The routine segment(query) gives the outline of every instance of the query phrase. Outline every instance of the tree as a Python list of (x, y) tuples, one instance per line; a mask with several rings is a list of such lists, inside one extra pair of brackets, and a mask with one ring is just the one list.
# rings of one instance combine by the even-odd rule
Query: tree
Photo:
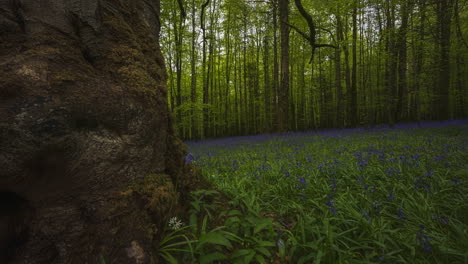
[(435, 111), (438, 119), (443, 120), (450, 118), (449, 98), (450, 78), (450, 53), (451, 31), (452, 12), (453, 0), (439, 0), (436, 5), (437, 9), (438, 29), (438, 42), (439, 46), (438, 63), (438, 69), (439, 73), (438, 84), (436, 94), (435, 107), (436, 107)]
[(279, 100), (277, 116), (277, 132), (283, 132), (288, 130), (289, 121), (289, 117), (288, 113), (289, 109), (289, 46), (289, 32), (290, 32), (288, 24), (289, 24), (289, 0), (279, 0), (279, 17), (281, 22), (280, 25), (281, 57), (280, 85), (278, 94)]
[(2, 59), (0, 66), (0, 136), (2, 144), (0, 152), (0, 204), (2, 212), (0, 219), (0, 263), (153, 263), (158, 260), (154, 250), (154, 243), (158, 243), (168, 219), (187, 202), (189, 191), (199, 183), (192, 165), (184, 161), (184, 152), (181, 141), (175, 138), (167, 103), (166, 76), (164, 62), (159, 46), (159, 1), (68, 1), (64, 2), (23, 0), (20, 5), (12, 5), (10, 1), (0, 2), (0, 55)]
[[(465, 36), (468, 32), (465, 23), (467, 12), (460, 0), (428, 1), (421, 0), (401, 1), (380, 0), (326, 1), (308, 1), (294, 0), (293, 7), (284, 0), (212, 0), (193, 0), (193, 12), (207, 14), (202, 29), (198, 14), (195, 27), (183, 27), (184, 36), (191, 35), (195, 43), (185, 36), (182, 42), (182, 71), (177, 70), (177, 52), (174, 26), (167, 27), (169, 37), (163, 34), (162, 42), (168, 63), (170, 100), (173, 111), (179, 108), (184, 110), (178, 123), (185, 138), (238, 135), (323, 127), (348, 127), (428, 119), (446, 119), (439, 116), (445, 111), (452, 117), (463, 118), (466, 114), (464, 91), (468, 74)], [(172, 8), (173, 15), (166, 14), (161, 18), (165, 25), (180, 25), (180, 4), (173, 0), (160, 0)], [(191, 126), (184, 114), (194, 107)], [(187, 127), (197, 127), (200, 133), (187, 133)], [(204, 95), (199, 101), (193, 96), (191, 102), (185, 98), (189, 95)], [(181, 71), (181, 91), (178, 92), (177, 75)], [(180, 107), (175, 107), (178, 95), (182, 95)], [(196, 53), (200, 40), (200, 54)]]
[[(207, 61), (206, 42), (207, 38), (206, 35), (205, 16), (206, 16), (205, 12), (207, 7), (210, 3), (210, 0), (206, 0), (202, 5), (200, 16), (200, 21), (202, 32), (202, 41), (203, 45), (202, 58), (202, 65), (203, 69), (202, 73), (203, 79), (203, 103), (206, 107), (209, 101), (209, 90), (210, 70), (210, 66), (207, 67)], [(208, 135), (209, 131), (209, 120), (208, 109), (204, 107), (203, 116), (203, 126), (204, 136)]]

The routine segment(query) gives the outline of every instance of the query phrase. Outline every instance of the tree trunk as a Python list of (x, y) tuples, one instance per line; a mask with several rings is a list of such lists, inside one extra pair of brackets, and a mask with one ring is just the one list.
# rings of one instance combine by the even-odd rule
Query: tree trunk
[(269, 38), (265, 36), (263, 40), (264, 48), (263, 65), (264, 63), (264, 103), (265, 119), (264, 132), (270, 132), (271, 126), (271, 89), (270, 72), (269, 65), (270, 61), (269, 56)]
[(395, 120), (396, 105), (395, 103), (397, 99), (397, 87), (396, 82), (397, 58), (398, 54), (396, 49), (395, 40), (395, 35), (394, 8), (392, 1), (386, 0), (386, 8), (385, 12), (386, 16), (386, 34), (385, 32), (386, 40), (386, 54), (387, 58), (386, 62), (385, 81), (387, 92), (386, 100), (387, 120), (388, 124), (392, 127), (394, 126)]
[(198, 115), (198, 112), (195, 107), (197, 102), (197, 89), (196, 91), (197, 84), (196, 61), (196, 57), (195, 53), (196, 47), (196, 24), (195, 15), (196, 17), (195, 8), (195, 2), (196, 1), (192, 0), (192, 17), (191, 24), (192, 28), (191, 47), (191, 101), (192, 105), (191, 114), (191, 138), (198, 138), (198, 126), (196, 122), (196, 115)]
[(342, 80), (341, 57), (341, 44), (343, 40), (342, 27), (342, 22), (341, 17), (338, 10), (336, 17), (337, 26), (336, 31), (336, 35), (339, 48), (335, 49), (335, 82), (337, 97), (336, 119), (335, 122), (336, 126), (343, 129), (344, 121), (344, 106), (343, 93)]
[(0, 263), (155, 263), (159, 261), (153, 245), (160, 240), (168, 219), (181, 209), (190, 189), (198, 183), (193, 166), (184, 162), (182, 143), (174, 135), (168, 110), (165, 67), (159, 46), (159, 1), (133, 1), (97, 0), (82, 1), (22, 0), (20, 5), (11, 5), (12, 1), (0, 1), (0, 104), (0, 209)]
[(408, 2), (401, 6), (401, 25), (398, 32), (397, 48), (398, 56), (398, 84), (397, 101), (395, 115), (394, 119), (396, 122), (403, 121), (407, 121), (408, 113), (407, 105), (408, 105), (407, 69), (407, 38), (408, 24), (409, 14), (411, 10), (410, 2)]
[(279, 0), (280, 26), (281, 64), (280, 81), (280, 85), (278, 94), (279, 100), (278, 112), (277, 121), (277, 132), (283, 132), (288, 130), (289, 118), (288, 119), (289, 97), (289, 34), (290, 30), (288, 25), (289, 21), (289, 0)]
[(279, 85), (279, 74), (278, 51), (278, 37), (277, 33), (278, 29), (278, 0), (272, 0), (273, 10), (272, 8), (273, 18), (273, 74), (272, 72), (273, 78), (273, 100), (272, 104), (274, 111), (272, 118), (272, 122), (275, 129), (277, 128), (278, 106), (278, 99), (279, 93), (278, 95)]
[(450, 118), (449, 95), (450, 79), (450, 49), (451, 27), (452, 3), (453, 0), (441, 0), (437, 2), (438, 11), (439, 47), (439, 60), (438, 64), (439, 78), (438, 86), (435, 103), (436, 110), (435, 114), (437, 119), (444, 120)]
[(207, 106), (209, 96), (208, 92), (209, 78), (209, 66), (208, 68), (208, 72), (207, 74), (206, 44), (206, 40), (205, 15), (205, 9), (209, 4), (211, 0), (207, 0), (202, 6), (201, 12), (201, 16), (202, 40), (203, 47), (202, 54), (202, 64), (203, 86), (203, 115), (203, 137), (207, 137), (209, 126), (209, 122), (208, 118), (209, 118)]
[(357, 25), (357, 1), (355, 0), (353, 4), (352, 19), (352, 64), (351, 81), (350, 98), (349, 102), (350, 102), (349, 114), (350, 126), (354, 127), (358, 125), (358, 113), (357, 90), (357, 30), (358, 32)]

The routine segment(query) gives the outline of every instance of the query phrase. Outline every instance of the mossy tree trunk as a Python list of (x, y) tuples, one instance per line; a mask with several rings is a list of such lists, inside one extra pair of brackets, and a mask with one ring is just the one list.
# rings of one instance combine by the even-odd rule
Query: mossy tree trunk
[(138, 0), (128, 1), (106, 0), (0, 0), (0, 255), (0, 263), (98, 263), (103, 260), (107, 263), (158, 263), (154, 247), (160, 238), (168, 218), (183, 207), (188, 192), (199, 184), (193, 166), (185, 163), (183, 145), (173, 134), (166, 98), (166, 77), (164, 64), (159, 45), (159, 0)]

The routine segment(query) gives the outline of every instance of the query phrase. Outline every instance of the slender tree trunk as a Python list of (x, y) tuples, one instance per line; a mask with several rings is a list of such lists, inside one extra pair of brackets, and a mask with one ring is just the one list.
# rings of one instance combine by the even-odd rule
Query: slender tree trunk
[(227, 24), (227, 28), (225, 36), (226, 48), (226, 59), (225, 80), (226, 78), (224, 97), (225, 102), (224, 113), (224, 128), (225, 130), (224, 135), (228, 135), (229, 133), (229, 126), (230, 128), (229, 122), (230, 110), (229, 112), (230, 106), (230, 99), (229, 93), (231, 86), (231, 32), (231, 28), (230, 23), (232, 15), (231, 14), (231, 10), (232, 9), (228, 8), (227, 13), (227, 19), (228, 23)]
[(358, 125), (358, 113), (357, 90), (357, 30), (358, 32), (357, 23), (357, 7), (359, 0), (355, 0), (352, 13), (352, 62), (351, 85), (350, 90), (349, 97), (350, 95), (349, 113), (350, 127), (354, 127)]
[(410, 9), (410, 3), (409, 1), (401, 6), (401, 24), (398, 33), (397, 47), (398, 51), (398, 91), (396, 109), (395, 114), (395, 118), (396, 122), (403, 120), (407, 121), (408, 113), (407, 107), (408, 103), (408, 98), (407, 75), (407, 41), (408, 21)]
[[(343, 31), (341, 31), (342, 37), (341, 39), (344, 41), (343, 49), (344, 53), (345, 65), (345, 73), (346, 93), (346, 98), (345, 109), (348, 109), (347, 110), (351, 108), (351, 88), (352, 84), (351, 77), (351, 69), (349, 59), (348, 38), (348, 27), (347, 18), (346, 20), (346, 24), (345, 28), (346, 30), (343, 35)], [(348, 127), (352, 126), (350, 111), (346, 111), (345, 113), (346, 127)]]
[[(174, 14), (174, 27), (175, 43), (176, 47), (175, 52), (176, 81), (176, 104), (174, 108), (175, 112), (176, 122), (181, 123), (182, 121), (182, 117), (179, 109), (182, 104), (182, 88), (181, 90), (182, 83), (183, 59), (182, 61), (183, 44), (183, 40), (185, 19), (183, 5), (180, 8), (180, 14), (177, 20), (177, 16), (178, 15)], [(179, 128), (179, 133), (181, 132), (183, 128)]]
[(290, 29), (288, 25), (289, 21), (289, 0), (279, 0), (280, 24), (281, 55), (281, 70), (280, 74), (281, 78), (281, 82), (278, 93), (279, 101), (277, 120), (277, 131), (283, 132), (288, 130), (289, 118), (288, 114), (289, 102), (289, 37)]
[(437, 119), (443, 120), (451, 118), (449, 101), (450, 79), (450, 51), (451, 29), (452, 5), (452, 0), (439, 0), (437, 4), (438, 10), (437, 16), (438, 20), (439, 36), (439, 56), (438, 69), (439, 73), (438, 80), (438, 88), (435, 102)]
[(206, 8), (209, 4), (211, 0), (207, 0), (202, 6), (201, 15), (200, 14), (201, 19), (202, 37), (202, 43), (203, 47), (202, 52), (202, 64), (203, 86), (203, 120), (202, 124), (203, 130), (203, 137), (207, 137), (209, 126), (209, 118), (207, 106), (208, 105), (209, 93), (208, 89), (209, 83), (209, 69), (207, 73), (207, 66), (206, 59), (207, 61), (206, 48), (206, 44), (207, 36), (206, 38), (205, 18), (205, 14)]
[(263, 40), (264, 48), (263, 62), (264, 76), (264, 101), (265, 121), (264, 130), (265, 132), (269, 132), (271, 128), (271, 92), (272, 88), (270, 78), (270, 70), (269, 66), (270, 62), (269, 55), (270, 57), (270, 51), (269, 40), (267, 36), (265, 36)]
[(386, 103), (387, 117), (387, 121), (390, 126), (393, 127), (395, 123), (395, 115), (396, 107), (395, 103), (397, 95), (396, 75), (397, 65), (397, 55), (395, 41), (395, 36), (394, 7), (392, 2), (388, 0), (386, 2), (386, 54), (387, 58), (386, 73), (386, 78), (385, 78), (387, 93)]
[(195, 0), (192, 0), (192, 17), (191, 24), (192, 28), (191, 41), (191, 101), (192, 105), (191, 114), (191, 138), (198, 138), (198, 127), (196, 115), (198, 114), (196, 110), (197, 98), (197, 83), (196, 60), (196, 21)]
[(344, 124), (344, 111), (343, 90), (342, 83), (341, 60), (341, 44), (343, 40), (342, 26), (342, 20), (338, 10), (336, 17), (337, 26), (336, 31), (336, 36), (338, 44), (338, 48), (335, 51), (335, 81), (337, 101), (336, 110), (337, 111), (336, 116), (336, 123), (337, 127), (342, 128)]

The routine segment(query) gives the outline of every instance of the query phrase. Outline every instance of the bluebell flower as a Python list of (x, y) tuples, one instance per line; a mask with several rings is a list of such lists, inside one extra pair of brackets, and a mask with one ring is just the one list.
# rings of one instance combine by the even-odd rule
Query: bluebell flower
[(395, 199), (392, 189), (389, 194), (389, 198), (390, 200), (394, 200)]
[(433, 175), (435, 173), (432, 171), (427, 171), (425, 175), (427, 177), (429, 177)]
[(329, 194), (328, 196), (328, 200), (326, 204), (335, 215), (337, 214), (337, 211), (335, 207), (334, 206), (335, 201), (331, 200), (333, 196), (334, 195)]
[(445, 225), (449, 224), (448, 223), (448, 220), (444, 217), (441, 218), (441, 223)]
[(187, 164), (194, 160), (194, 155), (191, 153), (187, 153), (189, 154), (185, 156), (185, 164)]
[(399, 176), (400, 172), (400, 171), (394, 169), (394, 168), (390, 168), (386, 170), (385, 171), (386, 175), (389, 177), (395, 176)]
[(280, 248), (284, 248), (285, 246), (282, 240), (280, 239), (278, 239), (277, 242), (277, 246)]
[(366, 218), (367, 222), (370, 222), (371, 220), (371, 219), (368, 213), (364, 210), (362, 210), (362, 212)]
[(306, 188), (306, 181), (304, 177), (300, 177), (299, 180), (299, 181), (303, 188)]
[(233, 160), (232, 169), (234, 171), (236, 171), (239, 167), (238, 161), (237, 160)]
[(399, 219), (403, 219), (407, 217), (405, 215), (402, 208), (400, 208), (402, 207), (398, 208), (397, 216)]
[(430, 189), (430, 184), (426, 179), (422, 178), (417, 178), (414, 183), (415, 190), (416, 189), (426, 189), (428, 192)]
[(459, 183), (459, 180), (456, 178), (452, 178), (451, 181), (456, 185), (460, 184)]
[(430, 239), (424, 232), (425, 227), (422, 224), (421, 226), (421, 231), (417, 234), (417, 238), (420, 243), (426, 251), (430, 251), (432, 248), (430, 244), (429, 243)]

